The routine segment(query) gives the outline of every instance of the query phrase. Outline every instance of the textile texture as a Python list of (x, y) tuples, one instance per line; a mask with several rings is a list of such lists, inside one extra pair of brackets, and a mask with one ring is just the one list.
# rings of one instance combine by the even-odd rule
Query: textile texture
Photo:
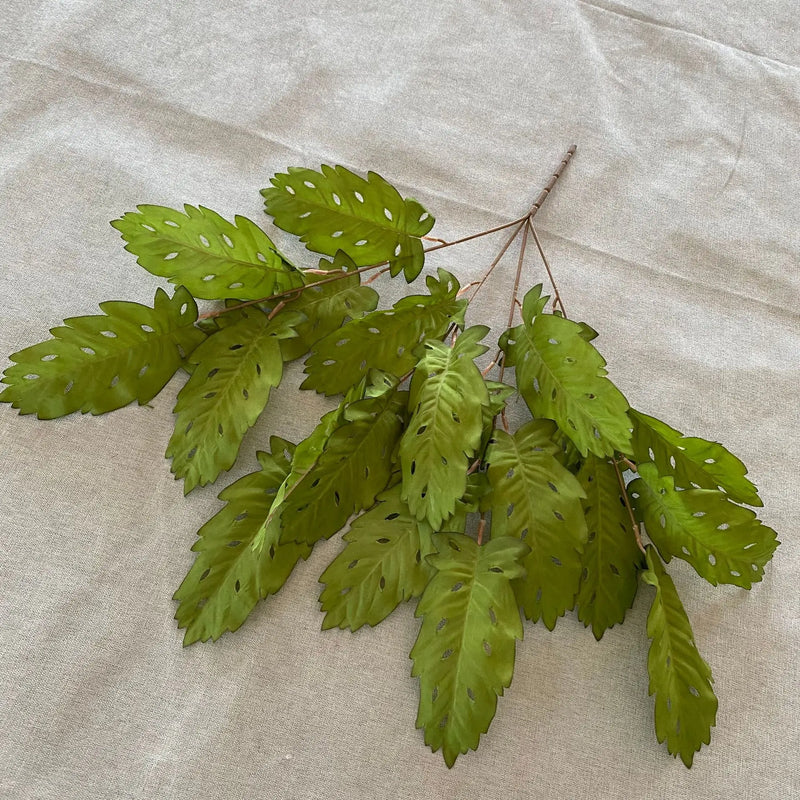
[[(571, 143), (579, 150), (535, 221), (569, 314), (599, 330), (598, 346), (630, 404), (692, 434), (720, 441), (743, 459), (766, 504), (760, 516), (783, 541), (763, 581), (750, 591), (704, 584), (683, 561), (670, 566), (721, 703), (711, 742), (688, 771), (655, 741), (646, 667), (650, 587), (643, 587), (626, 619), (598, 643), (571, 612), (552, 631), (527, 623), (512, 682), (479, 749), (448, 769), (414, 726), (418, 686), (407, 657), (419, 629), (412, 604), (403, 606), (376, 630), (321, 632), (317, 578), (342, 545), (338, 537), (316, 548), (278, 595), (260, 604), (238, 633), (182, 649), (172, 596), (191, 563), (196, 530), (220, 508), (219, 490), (256, 466), (255, 453), (275, 433), (295, 441), (308, 433), (330, 402), (298, 388), (302, 367), (293, 367), (244, 443), (237, 468), (185, 498), (164, 457), (180, 373), (149, 406), (43, 422), (0, 404), (0, 764), (0, 796), (14, 800), (453, 798), (798, 798), (800, 609), (797, 504), (800, 260), (800, 26), (791, 0), (670, 3), (641, 0), (390, 3), (367, 0), (280, 3), (255, 0), (112, 3), (107, 0), (5, 0), (0, 5), (0, 358), (41, 340), (65, 317), (97, 313), (97, 303), (116, 298), (149, 303), (161, 282), (138, 267), (108, 222), (141, 203), (206, 206), (267, 225), (258, 191), (289, 165), (341, 164), (360, 173), (374, 169), (438, 217), (433, 233), (450, 241), (524, 215)], [(445, 266), (465, 284), (481, 275), (502, 243), (502, 234), (429, 255), (426, 270)], [(512, 249), (488, 282), (466, 320), (505, 328), (517, 251)], [(307, 266), (316, 260), (275, 229), (275, 242)], [(523, 276), (524, 289), (548, 278), (532, 253)], [(406, 289), (386, 276), (375, 284), (388, 303)]]

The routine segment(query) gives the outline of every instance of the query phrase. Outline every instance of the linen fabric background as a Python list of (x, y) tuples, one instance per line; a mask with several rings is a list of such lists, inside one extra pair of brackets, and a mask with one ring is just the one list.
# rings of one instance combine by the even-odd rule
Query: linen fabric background
[[(124, 298), (149, 304), (160, 281), (140, 269), (108, 222), (140, 203), (206, 205), (229, 217), (240, 213), (268, 226), (258, 191), (288, 165), (342, 164), (357, 171), (376, 170), (439, 218), (433, 233), (448, 240), (510, 221), (526, 211), (571, 142), (579, 150), (536, 222), (570, 315), (594, 325), (613, 378), (633, 405), (693, 434), (721, 441), (744, 460), (766, 503), (761, 515), (783, 541), (763, 581), (751, 591), (706, 585), (683, 561), (670, 566), (720, 698), (718, 725), (689, 772), (655, 741), (646, 667), (646, 620), (652, 589), (643, 586), (627, 619), (597, 642), (572, 613), (553, 631), (526, 623), (514, 679), (481, 746), (448, 770), (414, 727), (418, 691), (408, 656), (419, 626), (409, 603), (375, 630), (320, 632), (317, 577), (341, 546), (337, 538), (319, 546), (279, 594), (260, 605), (238, 633), (182, 650), (171, 597), (191, 563), (196, 530), (221, 507), (217, 492), (256, 466), (254, 454), (273, 432), (297, 441), (331, 404), (298, 388), (300, 368), (293, 368), (244, 442), (239, 465), (216, 483), (184, 498), (164, 456), (180, 374), (149, 407), (41, 423), (0, 404), (0, 631), (0, 797), (14, 799), (363, 798), (798, 798), (798, 683), (800, 554), (796, 529), (800, 264), (800, 26), (791, 0), (672, 3), (638, 0), (506, 2), (207, 2), (5, 0), (0, 6), (0, 355), (41, 341), (66, 316), (96, 313), (99, 301)], [(443, 265), (465, 283), (482, 274), (502, 242), (498, 235), (429, 256), (428, 270)], [(516, 256), (512, 248), (467, 320), (505, 326)], [(274, 240), (307, 265), (317, 262), (277, 229)], [(525, 288), (547, 278), (532, 253), (524, 275)], [(377, 284), (390, 301), (405, 289), (386, 279)]]

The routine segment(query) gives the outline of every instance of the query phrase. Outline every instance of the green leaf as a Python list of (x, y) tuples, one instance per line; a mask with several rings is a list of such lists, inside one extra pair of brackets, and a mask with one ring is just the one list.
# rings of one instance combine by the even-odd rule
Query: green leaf
[(550, 420), (534, 420), (521, 427), (513, 436), (497, 429), (487, 451), (488, 475), (492, 490), (492, 538), (514, 536), (529, 545), (530, 551), (523, 561), (527, 575), (514, 586), (526, 616), (534, 622), (540, 618), (551, 631), (558, 618), (573, 606), (581, 574), (581, 554), (588, 535), (581, 502), (584, 492), (576, 478), (556, 460), (557, 448), (551, 439), (556, 427)]
[(475, 454), (481, 440), (484, 407), (489, 407), (489, 398), (485, 382), (473, 360), (488, 349), (477, 343), (489, 332), (487, 326), (474, 326), (463, 332), (451, 347), (439, 341), (427, 340), (421, 348), (422, 355), (415, 369), (410, 388), (409, 408), (414, 410), (408, 427), (401, 439), (399, 453), (402, 470), (402, 496), (417, 519), (426, 519), (435, 530), (439, 530), (443, 521), (455, 512), (457, 501), (466, 491), (468, 462)]
[(440, 269), (438, 280), (429, 275), (426, 280), (430, 295), (412, 295), (399, 300), (389, 311), (374, 311), (358, 319), (353, 319), (315, 344), (313, 354), (305, 361), (307, 377), (301, 388), (313, 389), (327, 395), (342, 393), (360, 380), (370, 367), (401, 376), (412, 369), (416, 362), (415, 349), (425, 338), (440, 338), (451, 323), (462, 324), (467, 301), (456, 298), (460, 283), (449, 273)]
[(523, 324), (504, 332), (499, 343), (504, 352), (506, 366), (516, 366), (517, 387), (534, 416), (554, 419), (562, 431), (569, 436), (584, 457), (590, 452), (600, 457), (613, 455), (615, 450), (630, 453), (630, 421), (627, 416), (628, 402), (606, 375), (605, 361), (586, 337), (586, 327), (559, 316), (541, 313), (548, 297), (542, 297), (541, 284), (527, 293), (523, 305)]
[(320, 285), (314, 285), (341, 272), (351, 272), (356, 268), (350, 258), (341, 251), (337, 251), (333, 263), (321, 258), (318, 269), (328, 271), (331, 276), (302, 274), (307, 286), (299, 296), (286, 304), (286, 310), (302, 313), (306, 319), (296, 326), (297, 338), (283, 340), (281, 344), (284, 360), (289, 361), (304, 355), (318, 341), (339, 328), (346, 319), (356, 319), (377, 307), (378, 295), (371, 287), (360, 285), (360, 275), (356, 274)]
[(274, 504), (273, 515), (279, 516), (282, 528), (281, 541), (295, 540), (311, 544), (340, 530), (352, 514), (373, 505), (377, 495), (388, 485), (392, 472), (391, 459), (405, 420), (407, 393), (391, 390), (379, 396), (356, 401), (346, 406), (342, 423), (331, 432), (322, 451), (310, 467), (296, 477), (283, 496)]
[(591, 625), (595, 639), (600, 640), (607, 629), (623, 621), (626, 611), (632, 606), (638, 586), (638, 573), (644, 566), (642, 554), (636, 542), (629, 515), (624, 503), (616, 471), (612, 463), (590, 455), (583, 464), (577, 476), (586, 494), (583, 506), (589, 535), (581, 558), (582, 568), (581, 582), (577, 600), (579, 618), (587, 627)]
[(764, 567), (770, 560), (779, 543), (775, 531), (759, 522), (753, 511), (730, 501), (727, 496), (718, 490), (700, 489), (676, 490), (672, 476), (660, 476), (654, 463), (638, 464), (639, 477), (628, 486), (636, 517), (644, 522), (648, 535), (668, 563), (673, 556), (688, 561), (700, 575), (712, 584), (732, 584), (748, 589), (763, 578)]
[(630, 409), (629, 413), (633, 423), (633, 436), (632, 445), (634, 458), (638, 461), (653, 461), (661, 475), (673, 475), (676, 486), (687, 488), (693, 487), (711, 489), (722, 488), (736, 502), (759, 507), (763, 505), (752, 482), (745, 477), (747, 469), (744, 463), (720, 444), (697, 437), (686, 437), (675, 429), (654, 417)]
[(205, 338), (205, 334), (194, 326), (197, 316), (196, 302), (185, 288), (179, 286), (171, 300), (161, 288), (156, 291), (153, 308), (136, 303), (123, 301), (110, 301), (99, 304), (104, 314), (69, 318), (64, 321), (65, 326), (49, 330), (54, 338), (24, 349), (9, 356), (16, 363), (5, 371), (3, 382), (9, 384), (0, 395), (0, 401), (9, 402), (23, 414), (36, 413), (40, 419), (52, 419), (78, 411), (102, 414), (125, 406), (135, 399), (141, 406), (157, 395), (181, 365), (186, 355), (194, 350)]
[(516, 640), (524, 637), (520, 616), (510, 581), (524, 574), (520, 561), (528, 549), (523, 543), (506, 537), (494, 540), (480, 547), (469, 537), (458, 534), (436, 534), (433, 541), (439, 552), (428, 559), (437, 572), (425, 590), (415, 613), (424, 618), (410, 657), (414, 660), (412, 675), (420, 678), (420, 700), (416, 726), (425, 730), (425, 741), (435, 753), (441, 746), (448, 767), (452, 767), (459, 754), (478, 747), (480, 735), (486, 732), (496, 711), (497, 699), (510, 684), (513, 674)]
[(419, 275), (424, 262), (424, 252), (420, 238), (430, 231), (434, 223), (433, 217), (415, 200), (402, 198), (395, 188), (376, 173), (370, 171), (366, 180), (340, 166), (321, 165), (321, 173), (310, 169), (290, 167), (288, 173), (280, 173), (270, 180), (274, 187), (262, 190), (267, 212), (278, 227), (300, 237), (309, 250), (333, 256), (337, 250), (343, 250), (360, 266), (389, 262), (393, 277), (403, 270), (409, 282)]
[(122, 235), (127, 244), (125, 249), (137, 256), (138, 263), (151, 274), (167, 278), (170, 282), (185, 285), (195, 297), (207, 299), (222, 299), (234, 297), (244, 300), (258, 299), (302, 285), (301, 275), (277, 249), (266, 233), (251, 221), (236, 215), (233, 225), (211, 209), (184, 205), (185, 213), (166, 207), (151, 205), (138, 205), (138, 212), (129, 212), (111, 223)]
[(174, 597), (180, 603), (175, 616), (181, 628), (185, 628), (184, 646), (198, 641), (217, 640), (225, 631), (238, 629), (259, 600), (278, 591), (282, 587), (298, 560), (307, 558), (311, 551), (311, 546), (291, 542), (282, 544), (274, 540), (258, 551), (252, 548), (252, 542), (268, 512), (277, 489), (286, 476), (290, 465), (282, 451), (294, 449), (289, 443), (275, 437), (271, 440), (272, 454), (258, 453), (261, 469), (240, 479), (222, 491), (218, 497), (227, 504), (198, 531), (199, 539), (192, 548), (197, 554), (195, 561)]
[(718, 702), (712, 688), (713, 681), (710, 668), (698, 652), (690, 623), (672, 580), (652, 547), (647, 546), (647, 571), (643, 573), (643, 580), (655, 587), (656, 591), (647, 622), (647, 632), (651, 642), (648, 658), (648, 669), (650, 677), (649, 693), (655, 696), (655, 728), (658, 741), (662, 743), (666, 739), (669, 752), (675, 756), (680, 755), (686, 767), (691, 767), (695, 753), (703, 744), (710, 744), (710, 729), (715, 725)]
[(402, 602), (421, 595), (433, 572), (425, 559), (433, 550), (430, 527), (424, 522), (417, 521), (400, 498), (400, 486), (396, 485), (382, 494), (377, 505), (354, 520), (344, 538), (347, 545), (322, 574), (320, 581), (326, 585), (320, 596), (322, 608), (326, 613), (322, 626), (323, 630), (335, 627), (357, 629), (366, 624), (374, 626), (383, 620)]
[(179, 393), (174, 410), (177, 414), (174, 432), (167, 446), (166, 457), (173, 459), (172, 470), (178, 478), (185, 478), (184, 493), (216, 480), (221, 471), (229, 469), (235, 461), (244, 435), (255, 423), (267, 403), (271, 389), (280, 383), (283, 363), (279, 340), (295, 335), (292, 326), (298, 319), (297, 315), (282, 313), (271, 320), (259, 309), (249, 308), (240, 312), (240, 318), (209, 337), (192, 355), (191, 360), (196, 366), (191, 377)]

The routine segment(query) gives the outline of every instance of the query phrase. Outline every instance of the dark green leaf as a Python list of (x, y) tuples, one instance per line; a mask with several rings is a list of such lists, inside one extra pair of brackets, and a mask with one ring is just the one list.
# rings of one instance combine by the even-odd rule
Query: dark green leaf
[(281, 313), (271, 320), (262, 312), (253, 307), (239, 312), (239, 319), (210, 336), (190, 357), (196, 367), (190, 379), (179, 393), (174, 410), (177, 414), (174, 432), (167, 447), (166, 456), (173, 459), (172, 470), (178, 478), (185, 478), (184, 493), (215, 480), (221, 471), (229, 469), (235, 461), (244, 435), (265, 408), (271, 389), (280, 384), (283, 363), (279, 339), (295, 336), (291, 325), (299, 319), (296, 314)]
[(322, 574), (320, 581), (326, 585), (319, 598), (326, 614), (322, 629), (337, 627), (356, 630), (365, 624), (375, 626), (384, 619), (403, 601), (421, 595), (433, 572), (425, 559), (433, 550), (430, 527), (424, 522), (417, 521), (400, 498), (400, 486), (396, 485), (381, 495), (376, 506), (353, 521), (349, 531), (344, 536), (347, 545)]
[(478, 747), (480, 735), (486, 732), (496, 711), (497, 699), (510, 684), (513, 676), (516, 639), (522, 639), (523, 631), (518, 608), (510, 582), (524, 573), (520, 561), (527, 551), (525, 544), (507, 537), (492, 540), (480, 548), (471, 538), (458, 534), (435, 534), (434, 541), (439, 553), (428, 558), (437, 571), (425, 590), (415, 613), (424, 619), (410, 657), (414, 660), (412, 675), (420, 678), (420, 699), (416, 727), (425, 729), (425, 741), (435, 753), (441, 746), (447, 766), (451, 768), (459, 754)]
[(638, 461), (651, 461), (655, 463), (660, 474), (673, 476), (676, 486), (689, 488), (724, 489), (733, 501), (759, 507), (763, 505), (755, 486), (745, 477), (747, 470), (743, 462), (718, 443), (695, 437), (687, 437), (656, 418), (630, 408), (630, 416), (634, 424), (632, 445), (634, 458)]
[(691, 767), (695, 753), (703, 744), (710, 744), (710, 729), (715, 725), (718, 702), (713, 690), (711, 670), (697, 650), (691, 626), (672, 580), (652, 547), (647, 546), (647, 569), (642, 578), (656, 589), (647, 623), (647, 632), (651, 642), (648, 658), (648, 669), (650, 677), (649, 693), (655, 696), (655, 728), (658, 741), (662, 743), (666, 739), (669, 752), (675, 756), (679, 755), (686, 766)]
[(586, 328), (565, 318), (541, 312), (547, 297), (541, 297), (541, 284), (528, 292), (523, 303), (523, 324), (505, 332), (499, 341), (506, 356), (505, 365), (516, 367), (517, 387), (534, 416), (554, 419), (562, 431), (570, 437), (583, 457), (589, 452), (601, 457), (614, 454), (615, 450), (630, 453), (630, 421), (627, 416), (627, 401), (606, 375), (605, 360), (586, 338)]
[(285, 492), (277, 498), (273, 513), (281, 518), (281, 541), (297, 540), (311, 544), (338, 532), (352, 514), (372, 505), (377, 495), (387, 486), (392, 472), (391, 457), (401, 433), (407, 400), (407, 393), (390, 390), (379, 396), (356, 401), (346, 406), (343, 421), (330, 434), (322, 451), (310, 467), (293, 477)]
[(196, 641), (217, 640), (226, 630), (235, 631), (242, 624), (258, 601), (281, 588), (299, 559), (308, 557), (312, 547), (292, 542), (282, 544), (273, 539), (256, 552), (251, 544), (269, 511), (275, 492), (286, 476), (289, 466), (283, 451), (293, 449), (289, 443), (274, 437), (271, 441), (272, 454), (258, 453), (261, 470), (245, 476), (222, 491), (218, 497), (228, 503), (199, 530), (199, 539), (192, 549), (198, 553), (194, 563), (174, 597), (180, 603), (175, 616), (181, 628), (186, 628), (184, 646)]
[(451, 347), (437, 340), (427, 340), (421, 348), (422, 354), (411, 381), (409, 406), (412, 411), (412, 417), (400, 443), (399, 457), (402, 468), (402, 496), (417, 519), (427, 519), (435, 531), (439, 530), (444, 520), (455, 512), (456, 501), (465, 494), (469, 460), (474, 457), (481, 440), (484, 407), (489, 407), (489, 398), (485, 382), (473, 360), (488, 349), (477, 343), (489, 332), (486, 326), (474, 326), (463, 332)]
[(10, 355), (15, 364), (6, 370), (3, 382), (9, 384), (0, 395), (0, 401), (9, 402), (23, 414), (36, 413), (40, 419), (52, 419), (77, 411), (99, 414), (120, 408), (135, 400), (141, 405), (150, 401), (166, 384), (189, 354), (205, 339), (205, 334), (194, 326), (197, 316), (196, 302), (185, 288), (179, 286), (171, 300), (161, 288), (156, 291), (153, 308), (127, 301), (110, 301), (99, 304), (104, 314), (65, 319), (65, 326), (51, 329), (52, 339)]
[(577, 476), (586, 494), (583, 504), (589, 536), (582, 556), (582, 575), (577, 601), (579, 618), (587, 627), (591, 625), (595, 638), (599, 640), (607, 629), (618, 623), (622, 623), (626, 612), (632, 605), (638, 586), (638, 573), (644, 566), (642, 554), (636, 542), (629, 515), (624, 503), (616, 471), (610, 462), (589, 455), (583, 464)]
[(209, 209), (184, 205), (185, 213), (165, 207), (153, 205), (138, 205), (138, 212), (129, 212), (111, 223), (122, 235), (127, 244), (125, 249), (137, 256), (138, 263), (150, 273), (187, 287), (195, 297), (207, 299), (223, 299), (231, 297), (247, 300), (261, 298), (302, 285), (302, 276), (276, 248), (265, 232), (247, 218), (236, 216), (234, 225)]
[(417, 361), (413, 351), (425, 338), (439, 338), (444, 334), (451, 322), (462, 324), (467, 301), (455, 298), (460, 287), (458, 281), (446, 271), (440, 269), (438, 281), (430, 275), (426, 280), (430, 295), (409, 295), (396, 303), (389, 311), (374, 311), (358, 319), (351, 320), (315, 344), (312, 355), (306, 361), (307, 378), (300, 388), (308, 388), (329, 395), (345, 392), (349, 387), (357, 383), (370, 367), (386, 371), (399, 377), (412, 369)]
[(488, 474), (492, 489), (492, 539), (508, 536), (522, 539), (531, 549), (523, 561), (527, 576), (516, 583), (515, 590), (527, 617), (535, 622), (540, 617), (551, 631), (560, 615), (573, 607), (581, 573), (581, 554), (588, 535), (581, 502), (584, 492), (574, 475), (567, 471), (555, 458), (556, 448), (551, 439), (556, 427), (550, 420), (533, 420), (522, 427), (512, 436), (501, 430), (496, 430), (487, 452)]
[(290, 167), (288, 173), (278, 173), (271, 181), (274, 187), (262, 190), (268, 215), (272, 215), (277, 226), (300, 237), (309, 250), (333, 256), (337, 250), (343, 250), (360, 266), (390, 262), (393, 277), (403, 270), (408, 281), (413, 280), (421, 271), (424, 261), (424, 254), (420, 237), (428, 233), (434, 224), (434, 218), (415, 200), (402, 198), (396, 189), (375, 172), (369, 172), (366, 180), (340, 166), (321, 165), (321, 173), (310, 169)]
[(730, 501), (726, 495), (718, 490), (700, 489), (676, 490), (672, 476), (660, 476), (654, 464), (644, 463), (638, 465), (639, 477), (628, 486), (637, 517), (644, 522), (649, 536), (667, 562), (674, 556), (688, 561), (700, 575), (712, 584), (732, 584), (748, 589), (763, 578), (764, 567), (770, 560), (779, 543), (774, 531), (760, 522), (753, 511)]

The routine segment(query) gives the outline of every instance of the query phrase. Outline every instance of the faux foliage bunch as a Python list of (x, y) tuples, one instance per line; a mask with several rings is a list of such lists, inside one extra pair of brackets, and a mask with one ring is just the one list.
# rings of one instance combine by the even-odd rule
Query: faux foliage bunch
[[(257, 456), (260, 468), (221, 491), (225, 506), (200, 529), (195, 562), (175, 595), (185, 645), (238, 629), (258, 601), (278, 591), (316, 543), (346, 529), (343, 548), (321, 575), (323, 628), (376, 626), (403, 601), (415, 599), (422, 626), (410, 656), (421, 686), (417, 722), (432, 750), (442, 749), (447, 766), (479, 742), (495, 714), (497, 698), (512, 681), (516, 642), (524, 636), (521, 614), (550, 628), (573, 607), (597, 639), (623, 619), (642, 581), (654, 586), (648, 620), (650, 693), (655, 695), (655, 733), (688, 767), (715, 723), (717, 706), (710, 669), (696, 648), (690, 624), (665, 565), (674, 557), (688, 561), (703, 579), (749, 588), (758, 581), (779, 542), (748, 506), (763, 505), (741, 462), (720, 444), (686, 435), (632, 407), (608, 378), (590, 326), (567, 319), (557, 289), (552, 307), (540, 284), (523, 297), (520, 323), (512, 327), (516, 298), (494, 362), (481, 372), (475, 361), (486, 352), (487, 326), (465, 326), (466, 290), (443, 268), (425, 279), (426, 290), (378, 311), (378, 295), (360, 276), (375, 266), (413, 282), (423, 270), (425, 240), (435, 220), (417, 201), (405, 199), (376, 172), (362, 178), (339, 165), (319, 170), (290, 168), (261, 193), (275, 224), (324, 256), (314, 269), (298, 269), (259, 227), (241, 216), (230, 222), (205, 207), (168, 208), (146, 204), (112, 223), (142, 267), (178, 286), (171, 296), (158, 288), (152, 307), (117, 300), (101, 304), (102, 315), (68, 318), (47, 340), (12, 355), (0, 400), (47, 420), (77, 411), (99, 414), (154, 398), (181, 367), (191, 374), (177, 395), (174, 432), (165, 451), (186, 492), (214, 481), (233, 466), (245, 434), (255, 423), (282, 377), (284, 363), (305, 356), (305, 389), (340, 398), (307, 438), (296, 445), (275, 436)], [(517, 431), (509, 431), (504, 407), (518, 393), (532, 415)], [(568, 160), (572, 149), (530, 213), (509, 225), (526, 243), (533, 216)], [(196, 299), (224, 301), (221, 308), (199, 316)], [(504, 382), (505, 369), (515, 367), (515, 385)], [(495, 361), (501, 366), (498, 381), (488, 378)]]

